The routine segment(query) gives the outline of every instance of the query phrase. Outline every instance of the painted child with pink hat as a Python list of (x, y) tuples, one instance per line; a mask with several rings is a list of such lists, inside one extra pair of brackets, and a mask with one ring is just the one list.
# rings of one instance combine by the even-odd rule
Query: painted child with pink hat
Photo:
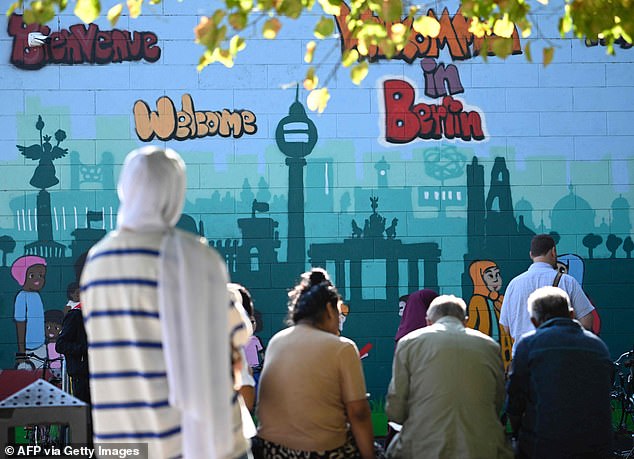
[[(45, 284), (46, 268), (46, 260), (40, 256), (27, 255), (16, 259), (11, 268), (11, 275), (22, 288), (16, 296), (14, 304), (14, 318), (16, 325), (18, 354), (33, 353), (44, 360), (47, 356), (44, 309), (40, 293)], [(16, 359), (17, 368), (33, 368), (38, 363), (19, 355)]]

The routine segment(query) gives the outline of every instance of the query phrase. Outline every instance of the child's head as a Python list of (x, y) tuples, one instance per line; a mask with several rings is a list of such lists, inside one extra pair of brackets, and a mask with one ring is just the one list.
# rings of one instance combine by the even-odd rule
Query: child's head
[(41, 290), (44, 286), (45, 282), (46, 268), (46, 260), (42, 257), (27, 255), (16, 259), (12, 266), (11, 271), (12, 276), (19, 284), (26, 291), (36, 292)]
[(78, 282), (72, 282), (68, 284), (67, 289), (67, 297), (70, 301), (79, 302), (80, 300), (80, 286)]
[(55, 342), (62, 328), (63, 314), (63, 310), (47, 310), (44, 315), (45, 319), (45, 327), (46, 339), (47, 343)]

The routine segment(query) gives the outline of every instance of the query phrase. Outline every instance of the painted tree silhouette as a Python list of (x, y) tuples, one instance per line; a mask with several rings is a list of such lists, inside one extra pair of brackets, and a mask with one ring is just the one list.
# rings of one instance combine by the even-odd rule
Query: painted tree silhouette
[(593, 257), (593, 253), (594, 249), (602, 243), (603, 239), (601, 236), (593, 233), (590, 233), (584, 237), (582, 241), (584, 246), (588, 248), (589, 252), (589, 258), (592, 259)]
[(7, 235), (3, 235), (5, 236), (0, 236), (0, 249), (3, 253), (2, 258), (2, 266), (5, 267), (7, 266), (7, 254), (12, 253), (16, 246), (16, 241), (11, 237)]
[(631, 258), (631, 254), (634, 249), (634, 242), (630, 236), (627, 236), (624, 241), (623, 246), (623, 250), (627, 253), (626, 258)]
[(610, 234), (607, 239), (606, 244), (607, 249), (611, 252), (611, 254), (610, 258), (616, 258), (616, 252), (623, 241), (623, 239), (613, 234)]

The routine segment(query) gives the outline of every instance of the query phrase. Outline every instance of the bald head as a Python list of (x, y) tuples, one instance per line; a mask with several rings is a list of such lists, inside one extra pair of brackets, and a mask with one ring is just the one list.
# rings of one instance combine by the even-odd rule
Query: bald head
[(443, 317), (449, 316), (454, 317), (463, 322), (466, 320), (466, 311), (467, 309), (464, 300), (453, 295), (441, 295), (434, 299), (429, 306), (427, 313), (427, 320), (430, 325), (434, 323)]
[(559, 287), (547, 286), (536, 290), (529, 296), (527, 301), (528, 309), (533, 324), (537, 327), (543, 323), (553, 318), (568, 318), (572, 317), (573, 311), (568, 294)]

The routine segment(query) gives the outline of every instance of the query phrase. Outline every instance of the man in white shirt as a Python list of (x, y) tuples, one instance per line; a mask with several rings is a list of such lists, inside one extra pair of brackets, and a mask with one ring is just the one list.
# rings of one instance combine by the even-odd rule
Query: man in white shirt
[(533, 262), (527, 271), (512, 279), (506, 290), (500, 314), (500, 323), (513, 339), (513, 355), (515, 354), (516, 344), (522, 335), (535, 329), (531, 322), (527, 309), (527, 300), (531, 293), (541, 287), (548, 286), (557, 286), (564, 290), (569, 296), (574, 310), (574, 316), (586, 329), (591, 330), (593, 323), (592, 312), (594, 308), (578, 283), (572, 276), (565, 274), (560, 274), (557, 268), (557, 254), (555, 241), (550, 235), (540, 234), (533, 237), (531, 242), (530, 255)]

